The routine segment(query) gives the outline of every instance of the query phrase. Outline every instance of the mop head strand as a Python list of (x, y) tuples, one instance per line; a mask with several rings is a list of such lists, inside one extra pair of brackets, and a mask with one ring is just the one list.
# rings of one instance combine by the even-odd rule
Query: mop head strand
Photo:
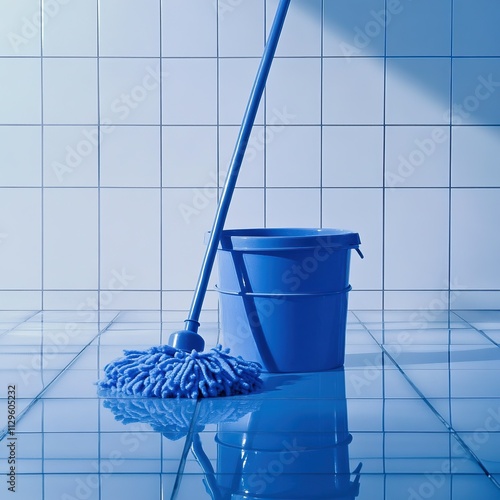
[(186, 352), (167, 345), (153, 347), (145, 351), (125, 350), (124, 356), (106, 365), (104, 369), (105, 375), (98, 383), (99, 388), (134, 396), (166, 398), (188, 398), (195, 399), (203, 397), (229, 396), (250, 393), (262, 387), (262, 382), (260, 378), (261, 368), (260, 364), (243, 360), (240, 356), (234, 357), (229, 354), (229, 349), (224, 349), (219, 345), (207, 352)]

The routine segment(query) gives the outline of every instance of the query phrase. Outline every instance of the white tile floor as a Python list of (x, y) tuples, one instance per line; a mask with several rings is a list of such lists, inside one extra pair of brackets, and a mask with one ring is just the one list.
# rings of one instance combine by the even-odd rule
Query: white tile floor
[[(247, 396), (195, 401), (106, 397), (97, 395), (95, 383), (103, 366), (128, 347), (143, 348), (162, 342), (182, 323), (183, 312), (135, 312), (105, 311), (90, 320), (79, 312), (0, 312), (0, 318), (0, 473), (8, 473), (9, 444), (15, 442), (16, 500), (129, 499), (222, 499), (237, 498), (407, 500), (429, 499), (484, 500), (500, 498), (500, 311), (355, 311), (349, 313), (345, 369), (321, 373), (266, 375), (264, 392)], [(7, 433), (8, 385), (16, 385), (16, 426), (14, 435)], [(211, 323), (204, 323), (202, 332), (211, 346), (217, 342), (219, 330), (215, 314)], [(0, 488), (8, 494), (8, 482), (2, 481)]]

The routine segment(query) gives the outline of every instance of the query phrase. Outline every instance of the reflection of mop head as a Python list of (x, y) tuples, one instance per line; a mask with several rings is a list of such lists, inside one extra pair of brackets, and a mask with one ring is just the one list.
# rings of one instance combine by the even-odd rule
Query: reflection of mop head
[(202, 432), (205, 425), (226, 422), (236, 422), (247, 414), (258, 410), (262, 403), (261, 401), (242, 399), (235, 400), (226, 398), (218, 399), (206, 399), (198, 403), (199, 409), (194, 401), (187, 399), (168, 399), (123, 397), (119, 398), (109, 397), (110, 393), (100, 390), (99, 395), (104, 398), (103, 406), (111, 410), (116, 420), (125, 425), (132, 423), (144, 423), (149, 425), (154, 431), (159, 432), (169, 439), (175, 441), (187, 435), (196, 410), (196, 422), (191, 429), (192, 432)]

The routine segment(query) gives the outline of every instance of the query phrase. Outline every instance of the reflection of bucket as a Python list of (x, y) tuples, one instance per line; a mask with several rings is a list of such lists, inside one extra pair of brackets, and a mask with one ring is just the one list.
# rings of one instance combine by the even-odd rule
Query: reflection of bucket
[(218, 447), (217, 472), (217, 482), (222, 498), (269, 499), (354, 499), (359, 493), (359, 482), (351, 480), (348, 447), (352, 437), (348, 430), (347, 409), (345, 395), (344, 370), (329, 373), (327, 396), (320, 399), (268, 399), (263, 401), (260, 409), (236, 422), (219, 423), (216, 439)]
[(362, 256), (359, 250), (360, 239), (357, 233), (334, 229), (285, 229), (244, 229), (223, 231), (218, 254), (221, 321), (225, 345), (231, 348), (232, 353), (260, 362), (268, 372), (300, 372), (328, 370), (344, 365), (345, 337), (349, 283), (350, 250), (355, 249)]

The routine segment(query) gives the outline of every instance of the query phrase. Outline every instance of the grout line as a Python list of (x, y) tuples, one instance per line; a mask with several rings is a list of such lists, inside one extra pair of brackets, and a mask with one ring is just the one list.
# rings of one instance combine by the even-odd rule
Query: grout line
[[(220, 98), (220, 30), (219, 7), (218, 0), (216, 0), (216, 11), (215, 15), (216, 19), (216, 54), (217, 58), (216, 63), (216, 71), (217, 75), (216, 80), (216, 96), (217, 100), (216, 113), (216, 120), (217, 124), (216, 131), (216, 189), (217, 203), (219, 200), (221, 186), (220, 185), (220, 143), (221, 139), (220, 132), (220, 109), (221, 105)], [(217, 303), (217, 315), (218, 325), (220, 326), (220, 307), (219, 300)], [(220, 327), (218, 327), (217, 344), (220, 344), (221, 338)]]
[(323, 210), (324, 212), (323, 185), (323, 125), (324, 115), (323, 111), (324, 105), (324, 40), (325, 4), (324, 0), (321, 0), (320, 30), (320, 192), (319, 190), (320, 198), (320, 207), (319, 205), (320, 212), (319, 216), (320, 228), (323, 228)]
[(45, 17), (43, 7), (43, 1), (39, 0), (40, 12), (40, 22), (41, 26), (40, 33), (40, 105), (41, 151), (41, 183), (40, 188), (41, 210), (40, 214), (41, 222), (41, 238), (40, 261), (41, 261), (40, 280), (41, 295), (40, 306), (42, 311), (44, 308), (44, 288), (45, 284), (44, 265), (44, 259), (45, 255), (44, 250), (45, 243), (44, 242), (44, 223), (45, 213), (44, 209), (45, 197), (44, 172), (45, 168), (44, 161), (45, 142), (44, 125), (44, 51), (43, 34)]
[[(235, 123), (219, 123), (215, 122), (211, 123), (177, 123), (164, 123), (163, 127), (182, 128), (207, 128), (219, 126), (222, 128), (239, 128), (241, 124)], [(416, 128), (427, 127), (449, 127), (449, 122), (443, 123), (387, 123), (386, 126), (395, 128), (412, 127)], [(340, 123), (329, 122), (322, 124), (326, 127), (383, 127), (384, 123)], [(96, 123), (44, 123), (44, 127), (76, 127), (80, 128), (87, 127), (95, 127)], [(452, 127), (473, 128), (491, 128), (500, 127), (500, 123), (461, 124), (457, 123)], [(113, 123), (113, 127), (133, 127), (137, 128), (148, 127), (158, 127), (158, 123)], [(13, 128), (20, 127), (40, 127), (40, 123), (25, 122), (23, 123), (0, 123), (0, 128), (5, 127)], [(297, 123), (280, 124), (280, 127), (318, 127), (319, 123), (307, 123), (295, 122)], [(263, 127), (265, 123), (256, 121), (254, 126), (258, 127)], [(477, 186), (457, 186), (453, 189), (462, 187), (473, 188)], [(400, 187), (394, 187), (390, 189), (400, 189)], [(59, 187), (55, 185), (50, 187)], [(31, 186), (35, 188), (40, 186)], [(84, 186), (75, 186), (78, 187), (86, 187)]]
[(472, 323), (465, 319), (458, 313), (454, 311), (454, 314), (457, 316), (468, 325), (477, 332), (496, 346), (500, 348), (500, 344), (494, 340), (486, 333), (482, 330), (474, 326)]
[(37, 310), (29, 316), (14, 326), (4, 332), (0, 333), (0, 337), (6, 336), (7, 335), (13, 331), (17, 329), (22, 325), (27, 322), (42, 311), (43, 310)]
[[(163, 191), (163, 105), (163, 26), (163, 17), (162, 0), (159, 0), (159, 42), (160, 44), (159, 49), (160, 59), (159, 63), (160, 71), (159, 94), (159, 119), (160, 123), (159, 130), (159, 144), (160, 148), (159, 155), (160, 167), (159, 190), (160, 199), (159, 228), (160, 233), (159, 264), (159, 273), (160, 289), (159, 294), (160, 316), (160, 322), (163, 318), (163, 289), (164, 285), (163, 274), (163, 250), (164, 246), (163, 215), (164, 206)], [(160, 332), (161, 337), (159, 342), (162, 342), (162, 332)]]
[(45, 440), (46, 435), (45, 430), (45, 404), (42, 399), (41, 420), (41, 428), (42, 438), (41, 457), (42, 457), (41, 464), (42, 488), (42, 496), (43, 500), (45, 500), (46, 483), (45, 458), (45, 449), (46, 451)]
[[(391, 190), (400, 191), (409, 190), (420, 191), (424, 190), (431, 191), (435, 190), (448, 191), (448, 186), (402, 186), (385, 188), (386, 191)], [(380, 190), (385, 189), (381, 186), (340, 186), (324, 185), (322, 190)], [(157, 190), (159, 186), (137, 186), (126, 185), (122, 186), (101, 186), (100, 190)], [(319, 190), (318, 186), (268, 186), (266, 190)], [(97, 185), (93, 186), (44, 186), (45, 191), (61, 189), (64, 190), (73, 190), (98, 189)], [(500, 184), (497, 186), (491, 186), (453, 187), (452, 190), (470, 190), (492, 191), (500, 189)], [(164, 190), (181, 190), (206, 189), (208, 186), (203, 186), (193, 185), (189, 186), (183, 185), (170, 185), (169, 187), (165, 187)], [(16, 186), (6, 185), (0, 187), (0, 189), (12, 189), (21, 190), (26, 189), (31, 190), (36, 189), (40, 189), (40, 186)], [(240, 190), (262, 190), (262, 186), (255, 185), (253, 186), (243, 186), (237, 188)], [(27, 289), (14, 289), (21, 292)], [(489, 291), (492, 289), (481, 289), (481, 291)], [(413, 289), (417, 291), (421, 289)]]
[[(453, 59), (454, 13), (454, 0), (450, 0), (450, 71), (449, 94), (449, 131), (448, 190), (448, 267), (447, 271), (448, 275), (448, 285), (447, 300), (449, 329), (448, 334), (447, 364), (448, 368), (448, 409), (450, 421), (450, 426), (453, 427), (452, 392), (452, 372), (451, 368), (452, 364), (451, 357), (452, 353), (451, 348), (451, 318), (450, 309), (451, 303), (452, 269), (451, 265), (452, 251), (452, 156), (452, 139), (453, 107)], [(452, 437), (450, 433), (449, 440), (449, 454), (451, 458)], [(453, 488), (453, 480), (450, 487)], [(453, 489), (449, 494), (453, 495)]]
[[(384, 23), (384, 50), (383, 69), (384, 73), (383, 86), (383, 125), (382, 134), (383, 134), (382, 155), (382, 229), (381, 270), (381, 298), (382, 320), (384, 319), (385, 303), (386, 305), (385, 296), (386, 255), (386, 182), (386, 133), (387, 87), (387, 23)], [(387, 14), (387, 0), (384, 0), (384, 9)]]
[[(79, 358), (92, 343), (108, 330), (119, 316), (122, 312), (118, 312), (111, 321), (90, 340), (60, 372), (36, 395), (24, 410), (19, 413), (16, 420), (16, 424), (20, 422), (32, 408), (54, 384), (54, 383), (60, 379)], [(8, 435), (8, 428), (6, 425), (0, 432), (0, 442)]]
[(221, 103), (220, 88), (221, 90), (220, 81), (220, 32), (218, 0), (217, 0), (216, 19), (216, 91), (216, 97), (217, 101), (216, 112), (216, 200), (219, 201), (221, 185), (220, 184), (220, 139), (221, 141), (220, 132), (220, 113)]
[[(267, 167), (267, 143), (266, 136), (267, 104), (267, 81), (262, 97), (263, 113), (263, 134), (264, 138), (263, 145), (263, 205), (264, 219), (263, 224), (264, 228), (268, 228), (268, 193), (267, 178), (268, 174)], [(263, 49), (264, 51), (267, 40), (267, 0), (264, 0), (263, 5)], [(276, 58), (276, 54), (273, 59), (274, 61)]]
[[(450, 55), (387, 55), (387, 59), (448, 59)], [(385, 56), (379, 55), (362, 54), (364, 55), (348, 54), (350, 55), (324, 55), (325, 59), (381, 59)], [(104, 55), (100, 57), (103, 59), (115, 59), (119, 60), (128, 59), (159, 59), (161, 56), (144, 54), (145, 55), (127, 55), (123, 56), (117, 55)], [(499, 55), (489, 55), (480, 54), (476, 55), (452, 55), (453, 59), (500, 59)], [(50, 59), (91, 59), (95, 56), (83, 55), (47, 55), (43, 58)], [(165, 59), (179, 60), (180, 59), (192, 59), (197, 60), (202, 59), (215, 60), (216, 56), (204, 56), (200, 55), (192, 56), (165, 56)], [(274, 59), (311, 59), (318, 58), (318, 55), (277, 55)], [(0, 60), (7, 59), (40, 59), (42, 56), (30, 55), (0, 55)], [(258, 59), (260, 56), (248, 56), (242, 55), (230, 56), (221, 56), (221, 59)], [(239, 0), (230, 0), (234, 2)]]
[(454, 46), (453, 42), (454, 32), (454, 0), (449, 0), (451, 12), (450, 19), (450, 68), (449, 97), (449, 159), (448, 166), (449, 170), (448, 175), (448, 271), (448, 294), (447, 298), (448, 302), (448, 310), (451, 304), (452, 268), (452, 201), (452, 148), (453, 126), (453, 72), (454, 68), (453, 63), (453, 56)]
[[(426, 191), (437, 190), (448, 191), (449, 187), (444, 185), (442, 186), (402, 186), (385, 188), (386, 191), (391, 190), (397, 191), (410, 190), (428, 190)], [(384, 186), (354, 186), (350, 185), (342, 186), (324, 185), (322, 189), (336, 190), (334, 189), (351, 190), (383, 190)], [(159, 186), (150, 186), (125, 185), (121, 186), (101, 186), (101, 190), (157, 190)], [(267, 187), (268, 190), (281, 190), (285, 189), (292, 190), (319, 190), (318, 186), (310, 185), (312, 186), (275, 186)], [(500, 190), (500, 184), (496, 186), (461, 186), (453, 187), (452, 190)], [(44, 190), (54, 190), (59, 189), (68, 190), (75, 189), (79, 190), (86, 189), (95, 189), (99, 187), (95, 185), (93, 186), (45, 186)], [(207, 189), (206, 185), (202, 186), (194, 185), (189, 186), (183, 185), (171, 185), (164, 188), (165, 190), (172, 189), (178, 190), (199, 189)], [(40, 186), (32, 185), (25, 186), (3, 185), (0, 189), (17, 189), (21, 190), (26, 189), (40, 189)], [(262, 189), (262, 186), (255, 185), (253, 186), (244, 186), (238, 187), (239, 190)], [(490, 289), (485, 290), (482, 291), (490, 291)], [(22, 288), (20, 291), (26, 290)]]
[(101, 157), (102, 150), (101, 145), (101, 114), (100, 97), (101, 95), (100, 82), (100, 16), (101, 0), (97, 0), (96, 5), (97, 10), (96, 15), (97, 28), (96, 31), (96, 57), (97, 97), (97, 131), (98, 129), (97, 146), (97, 297), (98, 317), (100, 320), (101, 302), (101, 272), (102, 268), (101, 255), (101, 246), (102, 242), (101, 237)]
[[(41, 104), (41, 125), (40, 129), (41, 137), (41, 160), (41, 182), (40, 186), (41, 212), (41, 249), (40, 253), (41, 269), (41, 279), (40, 286), (41, 290), (40, 303), (42, 312), (44, 308), (45, 291), (44, 258), (45, 255), (44, 250), (44, 225), (45, 213), (44, 209), (45, 199), (45, 186), (44, 182), (45, 164), (45, 141), (44, 118), (44, 46), (43, 33), (45, 26), (45, 16), (43, 6), (43, 0), (39, 0), (40, 10), (40, 65), (41, 77), (40, 88), (41, 92), (40, 96)], [(41, 422), (42, 440), (42, 464), (41, 468), (42, 476), (42, 498), (45, 500), (45, 492), (46, 488), (45, 479), (45, 429), (45, 408), (42, 403), (42, 418)], [(16, 427), (17, 422), (20, 418), (16, 416)], [(44, 358), (42, 355), (42, 367)], [(43, 323), (43, 312), (41, 318)], [(43, 335), (41, 339), (43, 346)], [(30, 405), (25, 410), (27, 411)], [(3, 439), (0, 436), (0, 441)]]

